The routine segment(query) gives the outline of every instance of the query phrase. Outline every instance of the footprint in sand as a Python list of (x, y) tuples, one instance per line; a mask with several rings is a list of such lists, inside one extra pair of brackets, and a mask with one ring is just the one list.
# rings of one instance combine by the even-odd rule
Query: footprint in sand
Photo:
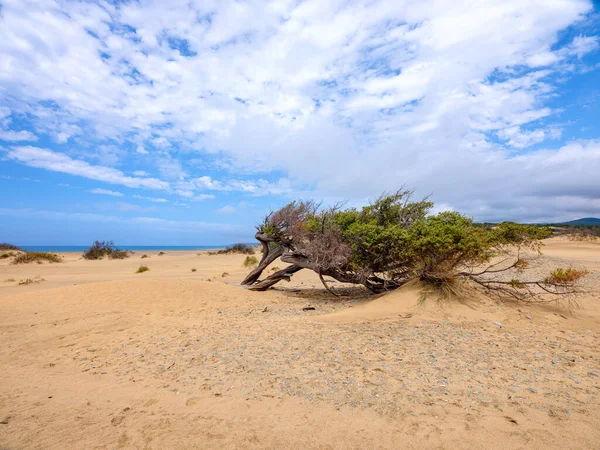
[(199, 404), (201, 400), (199, 397), (190, 397), (186, 402), (186, 406), (194, 406)]

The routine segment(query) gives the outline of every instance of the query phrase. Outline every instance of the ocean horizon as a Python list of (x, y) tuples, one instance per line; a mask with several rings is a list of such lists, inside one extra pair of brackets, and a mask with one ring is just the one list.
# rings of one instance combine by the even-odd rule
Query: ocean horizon
[[(226, 247), (229, 245), (214, 245), (204, 246), (200, 245), (194, 246), (183, 246), (161, 245), (116, 245), (116, 247), (123, 250), (136, 251), (184, 251), (207, 250), (221, 249)], [(83, 252), (89, 248), (89, 245), (18, 245), (21, 249), (29, 251), (50, 252), (66, 253), (77, 252)]]

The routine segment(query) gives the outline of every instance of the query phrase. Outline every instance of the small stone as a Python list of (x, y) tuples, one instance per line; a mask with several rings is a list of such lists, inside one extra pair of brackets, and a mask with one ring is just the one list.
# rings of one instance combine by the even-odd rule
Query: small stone
[(529, 390), (533, 393), (537, 393), (537, 389), (535, 388), (529, 388)]

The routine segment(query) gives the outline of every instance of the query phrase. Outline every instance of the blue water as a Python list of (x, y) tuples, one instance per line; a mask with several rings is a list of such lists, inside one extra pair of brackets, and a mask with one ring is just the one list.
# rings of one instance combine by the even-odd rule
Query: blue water
[[(117, 245), (117, 247), (123, 250), (140, 251), (155, 251), (159, 250), (166, 251), (189, 251), (204, 250), (219, 249), (227, 247), (226, 245), (202, 246), (170, 246), (166, 245), (162, 246), (151, 245), (143, 246), (129, 246), (125, 245), (121, 246)], [(74, 246), (48, 245), (41, 246), (37, 245), (24, 245), (20, 248), (30, 251), (51, 252), (82, 252), (88, 249), (89, 245)]]

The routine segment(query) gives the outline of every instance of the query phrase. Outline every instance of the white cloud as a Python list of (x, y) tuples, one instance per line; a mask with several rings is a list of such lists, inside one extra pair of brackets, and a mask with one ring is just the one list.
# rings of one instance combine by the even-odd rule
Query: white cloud
[(150, 174), (146, 172), (141, 170), (138, 170), (133, 172), (133, 175), (139, 177), (148, 177), (149, 175)]
[(217, 210), (217, 213), (222, 214), (232, 214), (236, 212), (236, 208), (235, 207), (230, 205), (227, 205)]
[(32, 133), (27, 131), (18, 131), (6, 130), (4, 131), (0, 130), (0, 140), (17, 142), (15, 141), (37, 141), (38, 137)]
[[(25, 164), (125, 186), (161, 189), (188, 199), (206, 199), (198, 192), (239, 192), (248, 195), (292, 195), (312, 190), (315, 196), (361, 199), (409, 182), (445, 205), (487, 218), (496, 211), (525, 216), (536, 200), (552, 213), (559, 207), (549, 203), (537, 184), (538, 176), (525, 162), (540, 164), (577, 146), (579, 162), (567, 162), (554, 172), (554, 185), (576, 196), (589, 195), (585, 168), (594, 167), (596, 142), (563, 144), (559, 150), (538, 150), (519, 156), (519, 150), (561, 138), (561, 128), (550, 123), (559, 111), (547, 102), (560, 94), (557, 80), (573, 74), (586, 60), (585, 55), (598, 49), (598, 36), (579, 35), (569, 42), (557, 42), (562, 31), (584, 19), (594, 8), (590, 0), (484, 0), (462, 4), (451, 0), (391, 1), (382, 0), (279, 2), (201, 2), (193, 0), (107, 4), (5, 0), (0, 25), (0, 87), (13, 96), (0, 102), (0, 117), (10, 118), (10, 114), (27, 114), (36, 133), (46, 133), (59, 142), (81, 142), (95, 149), (98, 142), (116, 141), (138, 158), (151, 152), (163, 181), (135, 173), (130, 177), (106, 163), (98, 167), (66, 154), (22, 146), (8, 150), (8, 158)], [(203, 152), (225, 161), (232, 176), (210, 176), (191, 170), (184, 160)], [(504, 189), (507, 181), (515, 179), (519, 190)]]
[(215, 196), (210, 194), (199, 194), (188, 198), (190, 199), (189, 200), (197, 202), (198, 201), (203, 201), (215, 198)]
[(108, 183), (121, 185), (132, 188), (165, 189), (169, 187), (169, 183), (153, 178), (139, 178), (126, 176), (119, 170), (104, 166), (97, 166), (91, 165), (85, 161), (73, 159), (65, 154), (51, 151), (43, 148), (27, 146), (9, 148), (5, 155), (9, 159), (17, 161), (28, 166), (54, 171), (87, 178)]
[(125, 195), (119, 192), (98, 188), (89, 191), (89, 192), (93, 194), (104, 195), (119, 197), (123, 197)]
[(145, 200), (152, 202), (159, 203), (166, 203), (169, 201), (168, 200), (164, 198), (160, 198), (141, 196), (136, 194), (132, 196), (132, 197), (136, 199)]

